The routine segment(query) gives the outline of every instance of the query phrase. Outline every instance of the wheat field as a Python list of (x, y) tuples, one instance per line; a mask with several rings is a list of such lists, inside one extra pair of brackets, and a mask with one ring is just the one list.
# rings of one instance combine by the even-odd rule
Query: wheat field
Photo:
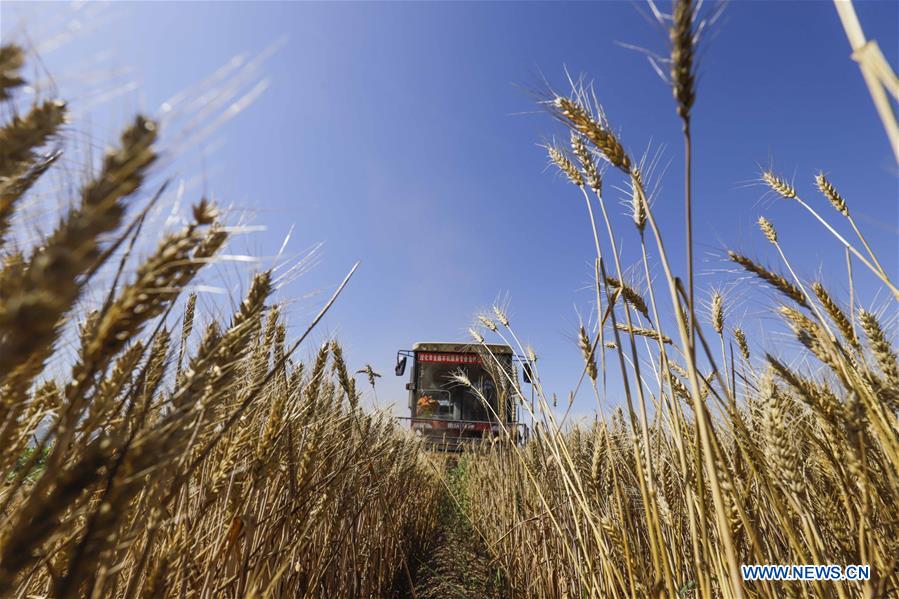
[[(699, 19), (695, 3), (679, 0), (671, 17), (669, 79), (684, 140), (686, 265), (675, 264), (653, 211), (656, 176), (651, 161), (630, 155), (591, 88), (576, 83), (563, 94), (548, 90), (539, 101), (548, 122), (566, 130), (567, 143), (547, 143), (546, 152), (582, 205), (593, 244), (595, 315), (575, 332), (583, 360), (578, 388), (597, 401), (593, 422), (570, 425), (555, 395), (541, 383), (536, 350), (523, 344), (503, 305), (478, 315), (471, 342), (489, 360), (489, 343), (505, 343), (524, 356), (533, 379), (534, 398), (515, 379), (502, 382), (535, 424), (526, 444), (497, 436), (450, 458), (431, 451), (387, 414), (362, 408), (363, 393), (337, 339), (312, 347), (317, 322), (344, 290), (352, 272), (300, 335), (288, 339), (288, 308), (271, 299), (277, 283), (272, 270), (255, 271), (229, 319), (205, 312), (192, 286), (228, 244), (233, 229), (213, 201), (197, 197), (182, 228), (170, 230), (142, 257), (135, 249), (145, 215), (161, 193), (146, 182), (160, 162), (158, 122), (136, 115), (107, 150), (97, 171), (69, 182), (75, 192), (46, 203), (61, 208), (50, 231), (23, 244), (16, 215), (48, 173), (60, 173), (69, 117), (66, 102), (52, 97), (17, 105), (29, 56), (17, 44), (0, 46), (0, 101), (6, 106), (0, 139), (0, 597), (405, 597), (628, 598), (657, 597), (887, 597), (899, 594), (899, 366), (892, 327), (899, 291), (851, 215), (852, 204), (824, 174), (810, 173), (798, 187), (770, 168), (758, 174), (770, 195), (790, 204), (845, 251), (847, 263), (879, 281), (886, 308), (864, 308), (854, 296), (852, 267), (847, 274), (849, 298), (797, 274), (771, 220), (759, 218), (758, 247), (772, 255), (771, 266), (734, 249), (726, 253), (735, 277), (764, 291), (768, 311), (795, 340), (796, 354), (787, 358), (731, 321), (728, 294), (696, 284), (692, 234), (692, 140)], [(743, 564), (865, 564), (872, 574), (867, 581), (744, 582)], [(634, 226), (639, 238), (637, 269), (621, 262), (621, 228)], [(615, 185), (630, 196), (626, 217), (606, 200)], [(622, 381), (621, 397), (605, 396), (610, 378)], [(101, 299), (98, 309), (84, 309), (87, 295)], [(850, 241), (836, 230), (845, 224), (855, 233)]]

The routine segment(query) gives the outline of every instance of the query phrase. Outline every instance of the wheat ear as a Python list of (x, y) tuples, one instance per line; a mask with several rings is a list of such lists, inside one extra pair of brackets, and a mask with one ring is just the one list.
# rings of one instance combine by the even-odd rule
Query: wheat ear
[(25, 61), (25, 52), (21, 47), (15, 44), (5, 44), (0, 47), (0, 101), (6, 101), (12, 97), (12, 92), (17, 88), (25, 84), (25, 80), (20, 76), (20, 71)]
[(775, 174), (770, 170), (765, 170), (762, 174), (763, 181), (776, 193), (786, 199), (794, 200), (798, 203), (818, 220), (845, 248), (851, 252), (883, 282), (891, 291), (898, 302), (899, 300), (899, 290), (890, 280), (882, 269), (874, 265), (840, 234), (810, 206), (798, 196), (796, 189), (783, 178)]
[(782, 276), (767, 269), (758, 264), (748, 257), (729, 251), (728, 254), (731, 260), (741, 266), (750, 273), (754, 274), (785, 295), (801, 306), (807, 308), (809, 307), (804, 295), (800, 289), (788, 281)]
[(83, 188), (81, 206), (72, 210), (29, 260), (18, 280), (11, 282), (11, 292), (15, 292), (15, 301), (6, 301), (0, 308), (0, 373), (5, 373), (32, 354), (51, 344), (57, 336), (59, 320), (75, 301), (84, 282), (78, 276), (95, 265), (98, 255), (99, 236), (119, 227), (124, 209), (121, 200), (139, 187), (147, 169), (156, 158), (150, 147), (157, 137), (156, 124), (140, 116), (133, 125), (123, 132), (120, 149), (107, 154), (101, 174)]
[(822, 172), (817, 175), (815, 180), (819, 190), (838, 212), (844, 216), (849, 222), (854, 231), (882, 275), (886, 276), (886, 272), (878, 260), (872, 249), (858, 227), (854, 219), (849, 212), (845, 199), (841, 196), (833, 185), (825, 176)]

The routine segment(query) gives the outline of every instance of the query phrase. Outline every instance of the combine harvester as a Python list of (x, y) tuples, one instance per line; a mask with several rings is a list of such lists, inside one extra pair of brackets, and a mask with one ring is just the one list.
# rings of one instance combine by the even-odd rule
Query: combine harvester
[(433, 449), (445, 451), (460, 451), (468, 444), (491, 438), (506, 439), (516, 443), (525, 442), (528, 432), (527, 427), (519, 421), (517, 403), (520, 393), (515, 362), (521, 362), (524, 381), (529, 383), (531, 378), (527, 362), (515, 355), (508, 345), (473, 346), (460, 343), (416, 343), (411, 350), (400, 350), (397, 354), (395, 373), (399, 377), (405, 375), (408, 359), (413, 360), (408, 384), (410, 416), (400, 420), (409, 420), (412, 429), (422, 436)]

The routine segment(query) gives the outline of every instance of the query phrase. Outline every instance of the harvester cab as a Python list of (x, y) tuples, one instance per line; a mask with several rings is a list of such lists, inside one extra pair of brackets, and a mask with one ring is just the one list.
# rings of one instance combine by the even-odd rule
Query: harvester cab
[(474, 346), (458, 343), (416, 343), (411, 350), (400, 350), (397, 355), (396, 376), (404, 376), (410, 358), (412, 362), (406, 387), (409, 392), (410, 426), (433, 447), (450, 451), (460, 450), (465, 444), (491, 437), (498, 437), (521, 443), (526, 437), (528, 428), (519, 422), (518, 403), (520, 392), (515, 362), (523, 362), (525, 382), (530, 382), (530, 372), (525, 362), (519, 359), (508, 345), (482, 345)]

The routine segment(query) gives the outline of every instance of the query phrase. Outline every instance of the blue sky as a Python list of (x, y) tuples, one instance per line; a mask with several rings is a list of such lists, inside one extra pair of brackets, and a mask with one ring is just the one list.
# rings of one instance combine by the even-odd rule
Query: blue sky
[[(339, 335), (353, 364), (370, 363), (383, 374), (379, 402), (405, 404), (404, 383), (391, 375), (395, 351), (419, 340), (464, 340), (474, 312), (508, 296), (513, 327), (538, 350), (546, 386), (564, 397), (582, 367), (574, 340), (579, 314), (589, 315), (592, 239), (579, 193), (549, 169), (540, 141), (565, 132), (535, 104), (534, 91), (545, 89), (544, 77), (555, 89), (567, 92), (563, 70), (592, 79), (609, 117), (631, 153), (659, 152), (665, 171), (655, 211), (677, 264), (683, 264), (680, 127), (669, 90), (640, 53), (621, 47), (625, 43), (665, 52), (664, 34), (630, 3), (118, 3), (101, 9), (63, 4), (22, 5), (2, 3), (3, 38), (21, 36), (22, 21), (36, 45), (78, 23), (82, 29), (56, 49), (46, 45), (42, 57), (61, 94), (85, 105), (112, 81), (124, 91), (91, 108), (89, 122), (77, 125), (98, 144), (136, 109), (154, 113), (167, 98), (205, 78), (238, 53), (256, 54), (280, 39), (286, 40), (258, 72), (271, 83), (259, 100), (216, 132), (215, 141), (192, 158), (174, 161), (168, 172), (202, 183), (224, 202), (245, 210), (266, 232), (242, 235), (231, 249), (272, 259), (293, 224), (288, 255), (324, 241), (315, 269), (279, 290), (279, 299), (291, 299), (290, 322), (300, 330), (354, 261), (362, 260), (360, 270), (318, 333)], [(760, 165), (774, 164), (833, 222), (839, 222), (814, 189), (811, 177), (823, 168), (840, 189), (890, 274), (897, 275), (897, 171), (884, 133), (831, 2), (732, 2), (705, 42), (694, 121), (695, 157), (695, 220), (699, 297), (715, 286), (729, 290), (729, 319), (772, 348), (784, 343), (763, 311), (768, 304), (722, 260), (724, 247), (733, 247), (776, 265), (774, 249), (764, 243), (754, 222), (763, 213), (778, 227), (785, 251), (804, 277), (820, 276), (840, 293), (847, 288), (841, 248), (797, 206), (769, 198), (756, 182)], [(862, 26), (896, 65), (899, 3), (856, 2)], [(618, 179), (609, 174), (606, 193), (624, 243), (624, 265), (636, 264), (640, 248), (619, 204)], [(884, 307), (887, 298), (860, 274), (859, 293), (865, 306)], [(593, 400), (584, 396), (574, 410), (589, 412)], [(100, 84), (86, 76), (100, 72)]]

